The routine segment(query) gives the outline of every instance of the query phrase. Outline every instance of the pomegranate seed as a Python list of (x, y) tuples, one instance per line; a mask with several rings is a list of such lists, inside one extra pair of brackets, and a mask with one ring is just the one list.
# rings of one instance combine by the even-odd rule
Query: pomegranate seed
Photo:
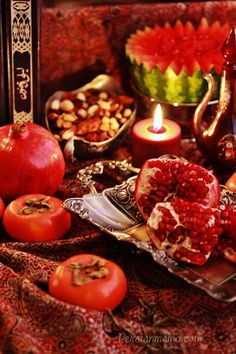
[(166, 232), (172, 233), (174, 230), (174, 226), (170, 224), (167, 224), (166, 230), (168, 231)]
[(181, 226), (177, 226), (175, 229), (175, 233), (179, 236), (183, 234), (183, 227)]
[(191, 238), (192, 239), (197, 237), (198, 235), (197, 231), (195, 231), (191, 230), (189, 234), (189, 235)]
[(160, 232), (165, 231), (166, 227), (165, 223), (161, 222), (160, 221), (158, 229)]
[(161, 242), (163, 242), (165, 240), (166, 236), (166, 234), (162, 234), (158, 233), (158, 235), (157, 235)]
[(184, 242), (186, 238), (182, 235), (180, 236), (179, 237), (178, 235), (177, 244), (180, 244)]
[(199, 254), (193, 254), (192, 256), (192, 260), (193, 260), (195, 264), (202, 265), (206, 262), (206, 257), (204, 255), (197, 253)]
[(203, 244), (203, 246), (202, 244), (200, 249), (205, 253), (206, 253), (210, 252), (212, 248), (211, 245), (207, 244)]
[(170, 243), (175, 244), (178, 238), (177, 236), (176, 238), (176, 235), (172, 233), (173, 234), (170, 234), (167, 238)]

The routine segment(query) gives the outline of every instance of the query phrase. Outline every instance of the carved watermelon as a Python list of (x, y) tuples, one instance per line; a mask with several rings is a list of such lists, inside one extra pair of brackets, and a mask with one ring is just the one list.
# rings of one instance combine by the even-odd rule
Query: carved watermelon
[(183, 24), (180, 20), (172, 27), (168, 23), (163, 27), (158, 25), (153, 28), (146, 28), (143, 31), (139, 30), (128, 39), (126, 45), (126, 52), (131, 64), (131, 73), (135, 86), (144, 94), (151, 97), (169, 102), (184, 103), (194, 103), (199, 102), (206, 90), (207, 86), (206, 82), (203, 78), (203, 74), (210, 73), (214, 76), (216, 84), (214, 99), (218, 98), (221, 68), (224, 60), (221, 53), (221, 49), (230, 29), (228, 24), (221, 25), (219, 22), (215, 22), (210, 26), (204, 17), (196, 29), (190, 21)]

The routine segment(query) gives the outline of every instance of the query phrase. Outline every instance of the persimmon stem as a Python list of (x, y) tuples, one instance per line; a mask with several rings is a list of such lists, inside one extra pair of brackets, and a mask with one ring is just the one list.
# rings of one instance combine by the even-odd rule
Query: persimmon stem
[(94, 257), (91, 263), (87, 263), (73, 262), (68, 265), (68, 267), (72, 273), (72, 284), (75, 286), (80, 286), (90, 282), (94, 279), (98, 279), (106, 277), (108, 275), (109, 271), (105, 266), (105, 261), (96, 257)]
[(19, 210), (18, 214), (22, 214), (27, 215), (37, 213), (42, 213), (47, 212), (50, 208), (50, 204), (49, 206), (48, 202), (50, 198), (48, 195), (46, 198), (40, 198), (34, 197), (36, 198), (27, 199), (25, 202), (25, 206), (21, 209)]

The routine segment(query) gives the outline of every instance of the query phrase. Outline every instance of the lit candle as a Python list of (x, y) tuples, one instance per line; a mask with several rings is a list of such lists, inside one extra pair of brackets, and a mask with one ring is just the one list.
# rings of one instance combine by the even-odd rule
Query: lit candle
[(175, 122), (171, 120), (162, 118), (162, 112), (160, 104), (158, 104), (155, 111), (154, 118), (149, 118), (141, 120), (134, 124), (132, 131), (132, 148), (133, 162), (134, 166), (140, 167), (144, 161), (148, 159), (158, 157), (162, 155), (167, 154), (180, 155), (181, 129), (179, 125)]

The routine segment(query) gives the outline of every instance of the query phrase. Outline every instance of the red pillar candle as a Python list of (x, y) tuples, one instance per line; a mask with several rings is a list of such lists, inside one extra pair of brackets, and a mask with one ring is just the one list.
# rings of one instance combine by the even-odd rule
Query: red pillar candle
[(175, 122), (171, 120), (167, 119), (162, 119), (161, 107), (158, 103), (155, 113), (154, 118), (149, 118), (141, 120), (134, 124), (132, 131), (132, 147), (133, 165), (139, 167), (148, 159), (158, 157), (162, 155), (167, 154), (180, 155), (181, 133), (181, 129), (179, 125)]

